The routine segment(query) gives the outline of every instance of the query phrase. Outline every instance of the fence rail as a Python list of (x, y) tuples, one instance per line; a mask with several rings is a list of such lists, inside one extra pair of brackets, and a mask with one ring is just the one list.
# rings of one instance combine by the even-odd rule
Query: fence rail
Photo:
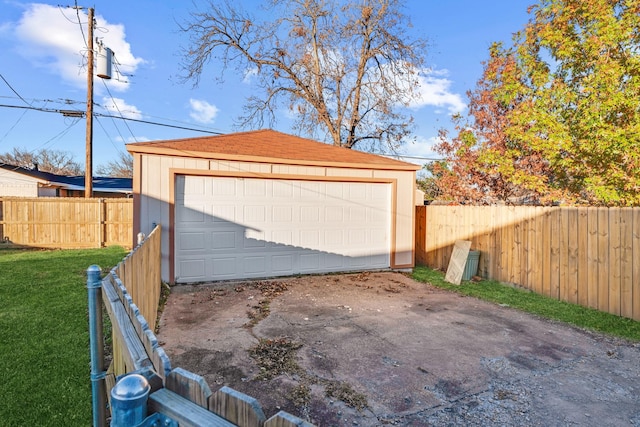
[(17, 245), (48, 248), (79, 249), (118, 245), (131, 248), (133, 240), (132, 230), (133, 218), (133, 199), (112, 199), (52, 198), (33, 198), (5, 197), (0, 199), (0, 241)]
[[(256, 399), (225, 386), (213, 392), (203, 377), (180, 368), (172, 368), (170, 361), (153, 332), (160, 296), (161, 277), (160, 272), (160, 247), (161, 231), (158, 225), (150, 235), (101, 281), (102, 298), (112, 325), (113, 360), (104, 378), (104, 387), (96, 387), (96, 391), (104, 388), (106, 396), (94, 397), (94, 402), (105, 401), (104, 397), (112, 399), (110, 391), (115, 387), (117, 378), (136, 372), (150, 379), (151, 389), (146, 406), (149, 416), (160, 414), (186, 426), (198, 425), (256, 427), (313, 427), (310, 423), (282, 411), (267, 419)], [(112, 424), (117, 427), (140, 424), (141, 420), (137, 420), (132, 424), (127, 422)], [(128, 409), (128, 415), (137, 415), (135, 410)]]
[(544, 295), (640, 321), (640, 208), (586, 208), (503, 206), (482, 207), (472, 206), (418, 206), (416, 213), (416, 262), (437, 269), (446, 269), (456, 240), (471, 240), (473, 249), (480, 251), (479, 273), (482, 277), (518, 285)]

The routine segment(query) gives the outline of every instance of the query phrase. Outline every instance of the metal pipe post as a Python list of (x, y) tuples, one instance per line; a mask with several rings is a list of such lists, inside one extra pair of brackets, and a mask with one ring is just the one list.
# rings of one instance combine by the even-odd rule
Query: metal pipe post
[(106, 424), (106, 390), (104, 360), (104, 349), (103, 330), (101, 280), (100, 276), (101, 268), (96, 265), (92, 265), (87, 270), (88, 307), (89, 315), (89, 330), (91, 365), (92, 403), (93, 427), (104, 427)]

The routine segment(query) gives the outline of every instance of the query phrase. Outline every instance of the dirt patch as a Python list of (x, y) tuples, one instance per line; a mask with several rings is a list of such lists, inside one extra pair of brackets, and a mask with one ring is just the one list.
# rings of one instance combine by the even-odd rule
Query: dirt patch
[(415, 281), (398, 272), (366, 273), (302, 277), (278, 280), (173, 287), (161, 319), (159, 338), (174, 365), (204, 376), (213, 391), (225, 385), (258, 398), (268, 418), (281, 409), (321, 426), (440, 425), (640, 425), (640, 350), (637, 344), (607, 338), (524, 314), (515, 310), (448, 293)]

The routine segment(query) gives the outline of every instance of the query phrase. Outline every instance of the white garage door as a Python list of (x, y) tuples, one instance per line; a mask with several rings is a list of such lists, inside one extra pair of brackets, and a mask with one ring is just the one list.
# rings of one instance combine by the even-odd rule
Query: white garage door
[(391, 185), (383, 183), (357, 183), (241, 178), (178, 176), (176, 184), (175, 267), (177, 283), (267, 277), (314, 273), (383, 268), (390, 267)]

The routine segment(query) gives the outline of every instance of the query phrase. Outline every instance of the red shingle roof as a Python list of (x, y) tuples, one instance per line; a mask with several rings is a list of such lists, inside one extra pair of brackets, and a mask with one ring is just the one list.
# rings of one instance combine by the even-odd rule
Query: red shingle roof
[(129, 152), (136, 153), (143, 153), (216, 159), (239, 160), (310, 165), (330, 165), (346, 167), (368, 167), (380, 169), (419, 170), (420, 166), (372, 154), (339, 147), (271, 130), (259, 130), (224, 135), (193, 138), (135, 143), (126, 145)]

